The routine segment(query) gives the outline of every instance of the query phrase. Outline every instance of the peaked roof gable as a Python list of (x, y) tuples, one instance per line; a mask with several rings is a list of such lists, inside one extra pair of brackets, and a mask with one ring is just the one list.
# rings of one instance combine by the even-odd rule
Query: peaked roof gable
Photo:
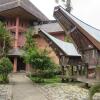
[(44, 30), (40, 29), (40, 33), (41, 31), (43, 35), (44, 34), (47, 38), (51, 39), (49, 40), (52, 41), (55, 45), (56, 43), (57, 47), (59, 47), (67, 56), (80, 57), (81, 56), (77, 51), (72, 43), (66, 42), (63, 41), (52, 36), (46, 32)]
[[(65, 8), (64, 10), (61, 6), (59, 6), (55, 8), (54, 13), (54, 18), (55, 16), (57, 20), (57, 16), (55, 14), (56, 12), (60, 12), (61, 11), (62, 16), (63, 16), (67, 19), (64, 21), (68, 20), (70, 23), (71, 24), (75, 26), (81, 33), (82, 34), (99, 50), (100, 50), (100, 30), (97, 29), (85, 23), (77, 18), (71, 14), (69, 14), (66, 10), (65, 12)], [(60, 20), (59, 18), (58, 21)]]

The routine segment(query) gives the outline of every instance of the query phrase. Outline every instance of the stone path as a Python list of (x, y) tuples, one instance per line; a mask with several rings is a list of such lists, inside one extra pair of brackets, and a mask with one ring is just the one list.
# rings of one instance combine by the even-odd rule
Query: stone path
[(0, 85), (0, 100), (11, 100), (12, 98), (12, 85)]
[[(26, 75), (22, 73), (20, 73), (16, 74), (18, 73), (10, 75), (10, 83), (11, 81), (12, 85), (0, 85), (0, 100), (89, 100), (88, 97), (89, 96), (88, 93), (89, 91), (83, 88), (79, 87), (79, 85), (75, 84), (77, 85), (73, 84), (73, 85), (65, 83), (66, 84), (62, 83), (53, 84), (43, 85), (39, 85), (33, 84), (29, 78), (27, 77), (26, 76)], [(100, 100), (100, 93), (96, 93), (93, 100)]]
[[(41, 86), (42, 91), (45, 91), (43, 92), (46, 97), (47, 95), (48, 100), (90, 100), (88, 99), (89, 97), (88, 93), (89, 91), (88, 90), (80, 87), (76, 85), (72, 85), (65, 83), (67, 84), (60, 83), (62, 84), (53, 84), (49, 85)], [(94, 99), (92, 100), (100, 100), (100, 93), (96, 93), (94, 96)]]
[(27, 76), (26, 78), (26, 75), (22, 73), (17, 73), (19, 74), (14, 74), (10, 76), (10, 81), (14, 84), (12, 88), (13, 98), (12, 100), (47, 100), (45, 96), (44, 96), (40, 90), (37, 85), (33, 85), (31, 81)]

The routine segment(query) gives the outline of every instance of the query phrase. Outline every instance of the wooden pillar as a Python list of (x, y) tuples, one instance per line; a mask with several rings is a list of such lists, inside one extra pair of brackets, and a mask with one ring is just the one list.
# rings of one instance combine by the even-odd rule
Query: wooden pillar
[(86, 70), (86, 78), (88, 78), (88, 73), (89, 75), (88, 70), (88, 64), (87, 63), (85, 64)]
[(30, 64), (26, 64), (26, 73), (30, 73)]
[(66, 81), (65, 80), (65, 79), (64, 76), (65, 78), (65, 73), (64, 66), (62, 66), (62, 82)]
[(72, 67), (72, 77), (74, 75), (73, 68), (73, 64)]
[(77, 76), (79, 76), (79, 66), (77, 66)]
[(19, 17), (16, 17), (16, 26), (15, 39), (15, 48), (19, 47), (18, 46), (18, 41), (19, 29)]
[(17, 57), (15, 57), (14, 60), (13, 72), (17, 72)]
[(82, 70), (82, 66), (80, 66), (81, 68), (80, 67), (81, 71), (81, 77), (83, 75)]
[[(18, 48), (18, 40), (19, 28), (19, 17), (16, 17), (16, 24), (15, 37), (15, 41), (14, 48)], [(17, 57), (14, 57), (14, 61), (13, 72), (17, 72)]]

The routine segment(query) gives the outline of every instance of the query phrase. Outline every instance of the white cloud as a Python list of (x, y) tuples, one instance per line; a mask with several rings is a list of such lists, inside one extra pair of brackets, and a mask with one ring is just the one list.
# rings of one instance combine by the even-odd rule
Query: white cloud
[(29, 0), (40, 10), (50, 19), (54, 19), (53, 16), (54, 5), (55, 6), (56, 6), (56, 2), (55, 4), (54, 0)]
[[(73, 6), (72, 14), (82, 20), (88, 24), (89, 24), (95, 27), (100, 29), (100, 20), (99, 22), (100, 16), (100, 0), (72, 0), (72, 8)], [(58, 5), (53, 1), (55, 0), (30, 0), (33, 4), (45, 14), (49, 19), (53, 19), (53, 15), (52, 17), (54, 6)]]

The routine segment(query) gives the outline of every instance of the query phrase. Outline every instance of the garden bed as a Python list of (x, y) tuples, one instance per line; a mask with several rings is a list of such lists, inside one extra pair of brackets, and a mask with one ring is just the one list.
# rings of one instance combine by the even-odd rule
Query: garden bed
[(41, 78), (38, 76), (30, 76), (30, 78), (33, 82), (34, 83), (49, 84), (57, 83), (61, 83), (61, 78), (57, 76), (54, 76), (50, 78)]
[[(56, 84), (49, 84), (40, 86), (42, 91), (46, 97), (50, 100), (89, 100), (89, 90), (87, 89), (85, 89), (81, 87), (77, 84), (73, 84), (63, 83), (60, 83)], [(96, 93), (93, 98), (93, 100), (100, 100), (100, 93)]]

